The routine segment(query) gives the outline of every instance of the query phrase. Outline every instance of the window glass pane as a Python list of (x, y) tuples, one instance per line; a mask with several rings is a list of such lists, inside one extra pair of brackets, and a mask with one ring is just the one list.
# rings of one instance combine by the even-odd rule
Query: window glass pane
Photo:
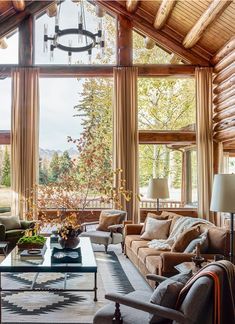
[[(43, 49), (44, 25), (48, 25), (48, 36), (53, 36), (55, 27), (55, 17), (50, 18), (47, 14), (37, 17), (35, 24), (35, 60), (36, 64), (68, 64), (68, 53), (64, 51), (57, 49), (54, 50), (54, 56), (53, 60), (50, 60), (50, 43), (48, 40), (48, 52), (44, 52)], [(102, 20), (102, 29), (105, 33), (105, 48), (103, 57), (100, 50), (96, 47), (92, 49), (92, 64), (116, 64), (116, 21), (113, 17), (106, 13)], [(60, 7), (59, 29), (77, 28), (78, 24), (78, 13), (79, 7), (75, 2), (69, 1), (63, 1)], [(95, 12), (96, 7), (92, 4), (84, 0), (85, 15), (86, 21), (85, 20), (87, 30), (93, 33), (97, 33), (98, 29), (98, 19)], [(60, 37), (59, 42), (65, 46), (69, 46), (69, 42), (72, 42), (72, 47), (80, 47), (86, 45), (86, 41), (90, 42), (90, 39), (83, 37), (83, 43), (82, 45), (77, 35), (66, 35)], [(89, 64), (88, 53), (87, 52), (76, 53), (72, 53), (72, 64)]]
[(148, 130), (176, 130), (180, 129), (189, 130), (195, 130), (195, 122), (196, 118), (195, 113), (195, 82), (193, 78), (182, 79), (164, 78), (138, 78), (138, 89), (139, 129)]
[[(112, 99), (113, 79), (109, 78), (85, 78), (81, 79), (65, 78), (60, 79), (52, 78), (41, 78), (40, 83), (40, 148), (39, 177), (41, 185), (60, 183), (63, 179), (64, 175), (75, 175), (80, 182), (79, 188), (81, 188), (80, 183), (86, 185), (88, 175), (91, 180), (88, 194), (89, 204), (85, 207), (101, 207), (97, 205), (97, 197), (101, 194), (94, 189), (97, 184), (111, 172), (112, 156)], [(80, 141), (68, 141), (68, 137)], [(81, 150), (81, 146), (86, 148)]]
[(146, 49), (145, 44), (145, 37), (134, 31), (133, 32), (133, 63), (136, 64), (169, 64), (172, 56), (168, 53), (159, 47), (155, 45), (152, 49)]
[(235, 174), (235, 157), (233, 156), (229, 156), (228, 171), (228, 173), (232, 173)]
[(0, 60), (1, 64), (18, 64), (18, 30), (16, 30), (16, 31), (7, 36), (6, 37), (5, 42), (6, 40), (7, 47), (5, 48), (0, 48)]
[(169, 194), (169, 199), (162, 200), (167, 203), (167, 207), (176, 206), (180, 207), (183, 202), (181, 198), (182, 180), (182, 152), (175, 150), (171, 149), (165, 145), (139, 145), (139, 178), (140, 192), (143, 196), (142, 201), (142, 207), (150, 207), (153, 202), (151, 199), (147, 198), (148, 183), (151, 178), (168, 178)]
[(147, 197), (148, 185), (150, 178), (168, 178), (169, 195), (169, 199), (160, 199), (160, 207), (165, 208), (197, 207), (197, 163), (196, 150), (184, 148), (183, 146), (178, 145), (174, 148), (169, 145), (161, 145), (153, 144), (145, 145), (141, 144), (139, 147), (139, 180), (140, 192), (142, 196), (141, 201), (141, 208), (156, 208), (157, 206), (156, 200)]
[(1, 100), (0, 109), (0, 130), (10, 130), (11, 126), (11, 78), (7, 78), (3, 80), (0, 80), (0, 102)]
[(8, 212), (10, 211), (11, 203), (11, 184), (10, 171), (11, 167), (10, 156), (10, 145), (0, 145), (0, 213), (3, 212)]

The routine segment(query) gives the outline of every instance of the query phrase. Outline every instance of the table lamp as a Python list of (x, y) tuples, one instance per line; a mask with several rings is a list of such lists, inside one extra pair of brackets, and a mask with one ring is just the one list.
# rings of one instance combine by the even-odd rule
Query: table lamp
[(157, 211), (159, 211), (159, 199), (164, 199), (169, 198), (168, 179), (166, 178), (151, 178), (149, 181), (147, 194), (147, 198), (156, 199), (157, 199)]
[(213, 211), (230, 213), (230, 252), (229, 257), (230, 255), (230, 261), (233, 262), (234, 254), (234, 224), (235, 202), (235, 174), (217, 174), (214, 176), (214, 180), (212, 194), (210, 210)]

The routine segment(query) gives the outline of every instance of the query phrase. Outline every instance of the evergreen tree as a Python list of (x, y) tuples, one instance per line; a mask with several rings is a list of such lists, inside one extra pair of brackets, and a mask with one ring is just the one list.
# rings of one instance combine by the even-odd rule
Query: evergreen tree
[(48, 171), (43, 162), (42, 158), (40, 156), (39, 161), (39, 184), (47, 184), (48, 182)]
[(70, 172), (72, 165), (72, 161), (69, 155), (68, 151), (64, 151), (62, 157), (60, 159), (60, 173), (63, 174), (68, 174)]
[(2, 169), (2, 178), (1, 183), (3, 186), (10, 187), (11, 183), (10, 176), (10, 157), (6, 146), (5, 150), (3, 162)]
[(57, 182), (59, 179), (61, 173), (60, 168), (60, 159), (57, 152), (55, 152), (52, 157), (49, 168), (49, 182)]

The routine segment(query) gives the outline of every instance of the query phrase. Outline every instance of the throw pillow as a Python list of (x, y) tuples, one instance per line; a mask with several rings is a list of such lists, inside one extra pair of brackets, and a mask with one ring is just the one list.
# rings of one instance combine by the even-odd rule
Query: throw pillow
[(192, 276), (193, 275), (192, 270), (187, 271), (189, 272), (185, 272), (177, 274), (169, 278), (170, 279), (174, 281), (177, 281), (183, 284), (184, 286)]
[(99, 224), (96, 230), (103, 231), (109, 231), (108, 227), (111, 225), (120, 224), (121, 215), (119, 214), (108, 214), (108, 212), (101, 212), (99, 219)]
[[(181, 282), (175, 281), (170, 278), (164, 281), (158, 285), (158, 286), (154, 291), (150, 299), (150, 302), (164, 307), (170, 308), (174, 308), (176, 305), (177, 299), (179, 294), (181, 290), (184, 286)], [(158, 315), (156, 315), (150, 314), (149, 319), (149, 323), (162, 323), (160, 322), (165, 319)]]
[(161, 215), (159, 215), (152, 213), (148, 212), (150, 213), (147, 213), (147, 215), (141, 231), (141, 236), (145, 231), (145, 229), (148, 218), (152, 218), (160, 220), (164, 220), (168, 219), (168, 215), (164, 216), (163, 214), (163, 217), (161, 213)]
[(4, 225), (6, 229), (7, 230), (20, 229), (21, 227), (20, 221), (18, 216), (0, 216), (0, 224)]
[(141, 239), (151, 240), (154, 239), (162, 239), (164, 240), (168, 238), (170, 225), (171, 224), (171, 220), (160, 220), (149, 217), (148, 218), (146, 223), (145, 232), (141, 235)]
[(165, 211), (163, 211), (161, 215), (162, 217), (166, 217), (168, 219), (172, 219), (172, 221), (169, 232), (170, 234), (174, 226), (176, 221), (180, 218), (184, 216), (171, 212)]
[(196, 239), (200, 234), (199, 227), (197, 226), (198, 227), (193, 227), (186, 230), (180, 235), (173, 245), (171, 251), (174, 252), (184, 252), (186, 248), (192, 240)]
[(208, 235), (208, 230), (204, 231), (199, 237), (191, 241), (184, 251), (186, 253), (191, 253), (195, 252), (196, 246), (199, 242), (200, 246), (200, 252), (203, 253), (207, 253), (208, 248), (209, 244)]

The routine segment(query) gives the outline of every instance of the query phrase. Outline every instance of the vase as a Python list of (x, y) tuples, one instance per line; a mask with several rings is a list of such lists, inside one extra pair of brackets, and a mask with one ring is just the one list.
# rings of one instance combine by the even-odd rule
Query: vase
[(78, 236), (68, 236), (66, 239), (61, 237), (60, 236), (59, 242), (62, 248), (69, 248), (71, 249), (76, 248), (79, 243), (80, 239)]

